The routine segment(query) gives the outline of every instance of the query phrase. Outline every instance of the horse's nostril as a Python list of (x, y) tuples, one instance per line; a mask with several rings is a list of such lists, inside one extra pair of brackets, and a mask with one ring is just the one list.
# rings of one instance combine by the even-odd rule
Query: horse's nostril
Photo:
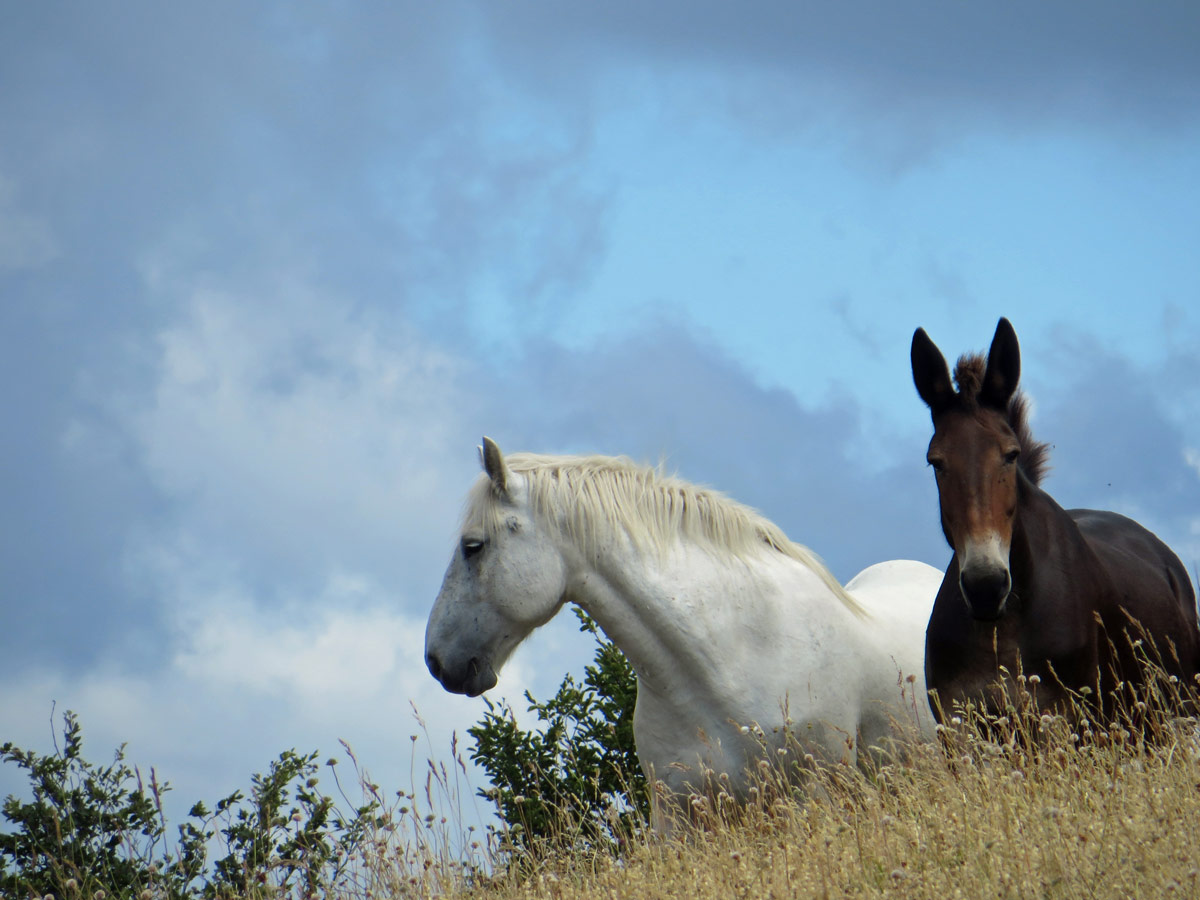
[(427, 666), (432, 676), (436, 679), (441, 680), (442, 666), (436, 655), (428, 652), (426, 659)]
[(1011, 589), (1011, 576), (1007, 569), (989, 569), (967, 570), (960, 574), (960, 590), (973, 616), (978, 619), (993, 620), (999, 617), (1003, 612), (1006, 600)]

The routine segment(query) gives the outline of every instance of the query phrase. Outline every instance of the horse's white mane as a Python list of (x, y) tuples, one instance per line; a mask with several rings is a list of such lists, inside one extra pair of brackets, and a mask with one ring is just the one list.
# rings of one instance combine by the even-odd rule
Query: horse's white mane
[[(720, 493), (665, 474), (659, 468), (640, 465), (625, 457), (591, 456), (557, 456), (517, 452), (503, 457), (509, 471), (526, 479), (531, 510), (542, 520), (560, 523), (582, 551), (592, 557), (617, 531), (626, 533), (637, 549), (662, 554), (680, 536), (701, 542), (727, 557), (745, 559), (766, 546), (811, 569), (846, 607), (864, 619), (867, 611), (849, 594), (811, 549), (790, 540), (780, 528), (756, 511)], [(505, 507), (487, 479), (480, 479), (468, 497), (465, 521), (494, 536), (504, 527)]]

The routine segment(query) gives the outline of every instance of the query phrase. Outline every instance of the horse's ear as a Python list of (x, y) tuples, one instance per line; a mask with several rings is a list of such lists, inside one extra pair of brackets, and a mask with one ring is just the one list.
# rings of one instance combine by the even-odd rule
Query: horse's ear
[(1017, 336), (1010, 322), (1005, 318), (1000, 318), (989, 352), (987, 365), (980, 390), (979, 397), (981, 404), (1004, 411), (1018, 385), (1020, 374), (1020, 354)]
[(495, 493), (499, 496), (507, 495), (509, 471), (505, 463), (500, 448), (490, 437), (484, 436), (482, 445), (479, 449), (484, 470), (490, 479)]
[(922, 328), (918, 328), (914, 334), (911, 347), (911, 361), (914, 384), (922, 399), (930, 409), (935, 417), (950, 404), (954, 396), (949, 370), (944, 356)]

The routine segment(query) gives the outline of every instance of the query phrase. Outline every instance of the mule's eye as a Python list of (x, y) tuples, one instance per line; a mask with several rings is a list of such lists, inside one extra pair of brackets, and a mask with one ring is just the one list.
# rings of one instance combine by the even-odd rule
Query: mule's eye
[(1011, 465), (1016, 461), (1020, 454), (1020, 449), (1010, 449), (1004, 456), (1004, 463), (1007, 465)]
[(941, 474), (944, 469), (944, 461), (938, 457), (929, 457), (927, 461), (931, 468), (934, 470), (935, 474)]
[(462, 553), (465, 559), (470, 559), (479, 553), (484, 547), (486, 542), (480, 539), (464, 537), (461, 542)]

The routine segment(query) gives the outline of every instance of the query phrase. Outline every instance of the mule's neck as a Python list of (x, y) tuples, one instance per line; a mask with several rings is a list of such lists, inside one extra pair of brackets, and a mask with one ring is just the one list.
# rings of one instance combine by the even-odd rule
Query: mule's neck
[(1045, 491), (1022, 472), (1020, 476), (1018, 503), (1010, 551), (1010, 565), (1014, 592), (1025, 601), (1032, 602), (1038, 599), (1043, 578), (1039, 573), (1058, 571), (1081, 560), (1085, 562), (1082, 571), (1096, 571), (1100, 564), (1070, 514)]

